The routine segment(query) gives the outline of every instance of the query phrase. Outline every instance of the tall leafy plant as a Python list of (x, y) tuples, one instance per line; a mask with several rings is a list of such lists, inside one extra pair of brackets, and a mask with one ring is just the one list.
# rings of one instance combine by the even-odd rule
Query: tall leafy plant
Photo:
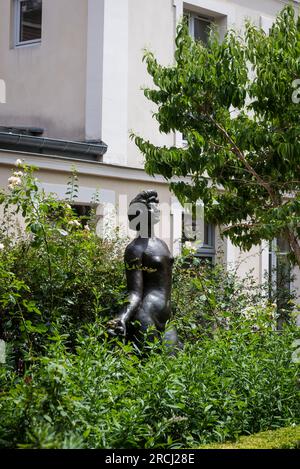
[[(58, 329), (69, 337), (69, 342), (71, 346), (76, 328), (85, 321), (93, 321), (97, 315), (112, 315), (122, 302), (125, 290), (122, 257), (122, 243), (117, 239), (108, 241), (100, 238), (95, 232), (95, 218), (92, 212), (90, 219), (82, 221), (73, 210), (69, 198), (73, 199), (78, 187), (76, 172), (72, 177), (68, 189), (67, 200), (61, 200), (54, 194), (45, 193), (35, 175), (35, 169), (19, 161), (17, 169), (9, 179), (9, 187), (0, 194), (3, 211), (3, 223), (0, 232), (0, 326), (1, 338), (14, 345), (19, 357), (25, 351), (40, 351)], [(18, 230), (13, 229), (18, 220), (23, 226)], [(4, 226), (9, 219), (9, 227)]]
[[(299, 177), (300, 147), (300, 106), (295, 96), (295, 79), (300, 78), (300, 22), (291, 6), (286, 6), (278, 16), (269, 33), (247, 22), (243, 36), (232, 30), (228, 31), (223, 41), (219, 41), (216, 32), (212, 32), (207, 46), (193, 41), (184, 22), (178, 26), (176, 41), (175, 64), (167, 67), (161, 66), (151, 52), (146, 52), (144, 59), (155, 87), (144, 91), (146, 97), (158, 106), (155, 115), (162, 133), (178, 131), (184, 135), (188, 143), (187, 148), (159, 147), (137, 135), (131, 135), (146, 159), (146, 171), (152, 175), (156, 173), (162, 174), (170, 183), (171, 188), (182, 201), (204, 200), (207, 220), (223, 226), (223, 231), (235, 244), (247, 249), (264, 239), (271, 240), (277, 237), (284, 237), (289, 243), (292, 258), (300, 265), (300, 181)], [(171, 182), (172, 176), (190, 176), (189, 182)]]

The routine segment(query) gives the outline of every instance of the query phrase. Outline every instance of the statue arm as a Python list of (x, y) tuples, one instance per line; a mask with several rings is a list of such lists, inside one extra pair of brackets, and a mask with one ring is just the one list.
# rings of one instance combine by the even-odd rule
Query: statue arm
[(127, 303), (116, 317), (116, 318), (109, 322), (109, 330), (112, 335), (120, 334), (126, 336), (126, 323), (134, 317), (135, 313), (141, 304), (143, 296), (143, 276), (141, 259), (129, 250), (125, 250), (125, 256), (126, 274), (128, 295), (127, 298)]
[(121, 319), (126, 323), (128, 321), (133, 317), (136, 311), (139, 307), (142, 301), (143, 293), (143, 276), (140, 264), (137, 264), (137, 260), (135, 264), (131, 262), (126, 264), (126, 272), (128, 295), (128, 302), (125, 306), (121, 311), (118, 316)]

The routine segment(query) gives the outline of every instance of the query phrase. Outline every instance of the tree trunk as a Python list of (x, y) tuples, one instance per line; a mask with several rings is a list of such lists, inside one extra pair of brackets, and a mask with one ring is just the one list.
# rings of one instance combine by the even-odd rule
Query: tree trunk
[(300, 269), (300, 247), (299, 242), (293, 231), (286, 229), (285, 232), (288, 241), (290, 246), (291, 250), (295, 256), (296, 261)]

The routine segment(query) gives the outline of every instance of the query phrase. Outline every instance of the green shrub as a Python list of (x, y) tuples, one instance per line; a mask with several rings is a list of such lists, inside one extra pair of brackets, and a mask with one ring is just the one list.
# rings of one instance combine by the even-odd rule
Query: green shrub
[(300, 449), (300, 426), (293, 426), (295, 427), (283, 428), (271, 431), (261, 432), (257, 434), (246, 437), (239, 438), (238, 441), (232, 443), (204, 445), (201, 449)]
[[(47, 195), (40, 187), (34, 176), (32, 168), (22, 164), (22, 172), (17, 172), (19, 183), (0, 195), (4, 212), (4, 221), (0, 230), (0, 243), (5, 248), (0, 250), (0, 336), (9, 342), (13, 342), (18, 356), (22, 356), (24, 351), (40, 351), (57, 325), (62, 333), (68, 333), (70, 346), (75, 332), (83, 322), (94, 321), (98, 315), (107, 316), (113, 315), (124, 301), (125, 291), (125, 282), (122, 256), (124, 244), (119, 238), (105, 240), (97, 236), (94, 229), (94, 213), (84, 226), (74, 212), (68, 201), (59, 201), (54, 194)], [(15, 231), (17, 215), (22, 215), (25, 222), (25, 230)]]
[[(109, 338), (106, 331), (106, 321), (125, 302), (125, 286), (122, 256), (124, 245), (120, 240), (103, 240), (93, 233), (93, 215), (89, 221), (90, 231), (78, 219), (67, 201), (58, 201), (54, 195), (46, 195), (39, 187), (30, 168), (22, 165), (22, 176), (15, 176), (10, 191), (2, 193), (1, 200), (5, 210), (5, 220), (0, 231), (0, 335), (6, 341), (8, 352), (6, 363), (0, 366), (0, 446), (8, 448), (194, 448), (204, 444), (234, 439), (241, 435), (298, 424), (300, 415), (298, 365), (292, 361), (293, 343), (299, 331), (290, 321), (281, 332), (276, 331), (276, 317), (273, 306), (266, 301), (263, 292), (240, 282), (221, 267), (209, 268), (200, 266), (195, 259), (188, 268), (186, 258), (177, 259), (174, 270), (173, 291), (174, 323), (184, 344), (184, 349), (172, 357), (159, 341), (150, 344), (146, 338), (143, 350), (138, 350), (136, 345)], [(25, 233), (15, 229), (14, 212), (21, 212), (25, 221)]]
[[(256, 308), (256, 314), (268, 304), (267, 297), (267, 285), (258, 286), (250, 275), (244, 279), (240, 280), (235, 272), (228, 272), (222, 264), (218, 264), (213, 267), (196, 258), (189, 259), (188, 256), (178, 257), (174, 265), (173, 284), (173, 296), (172, 301), (173, 309), (182, 337), (186, 340), (191, 340), (209, 332), (219, 326), (228, 327), (228, 315), (239, 316), (243, 314), (247, 316), (252, 314), (251, 309)], [(274, 305), (269, 304), (268, 309), (271, 319), (276, 320)]]
[(76, 352), (70, 353), (59, 336), (44, 357), (32, 358), (29, 368), (24, 377), (2, 370), (2, 380), (0, 438), (2, 446), (40, 448), (78, 446), (84, 448), (169, 448), (194, 447), (211, 442), (235, 438), (240, 435), (299, 423), (300, 408), (297, 364), (291, 362), (292, 345), (296, 332), (290, 325), (280, 334), (267, 327), (253, 333), (250, 321), (233, 319), (231, 329), (218, 329), (213, 337), (186, 343), (184, 350), (173, 357), (158, 343), (150, 344), (148, 354), (140, 357), (134, 346), (109, 339), (101, 322), (83, 327), (78, 334)]

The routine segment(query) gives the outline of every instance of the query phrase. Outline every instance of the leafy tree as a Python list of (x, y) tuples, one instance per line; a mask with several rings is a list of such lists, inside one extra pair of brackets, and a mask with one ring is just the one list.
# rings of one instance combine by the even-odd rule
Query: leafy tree
[[(270, 240), (280, 236), (288, 240), (291, 251), (291, 258), (300, 265), (300, 139), (300, 111), (295, 80), (300, 77), (300, 22), (291, 6), (282, 9), (268, 35), (261, 29), (246, 21), (243, 34), (230, 30), (221, 42), (216, 32), (212, 30), (207, 47), (189, 37), (187, 25), (183, 22), (178, 27), (176, 41), (175, 62), (173, 66), (162, 67), (151, 52), (146, 52), (144, 58), (156, 88), (144, 90), (144, 95), (158, 106), (155, 115), (162, 133), (178, 131), (184, 135), (188, 143), (187, 148), (157, 147), (139, 136), (132, 135), (137, 145), (146, 158), (146, 170), (149, 174), (160, 173), (170, 182), (170, 187), (182, 202), (202, 199), (205, 204), (207, 221), (223, 226), (223, 233), (230, 237), (234, 244), (247, 249), (263, 240)], [(173, 182), (172, 176), (189, 177), (189, 181)]]

